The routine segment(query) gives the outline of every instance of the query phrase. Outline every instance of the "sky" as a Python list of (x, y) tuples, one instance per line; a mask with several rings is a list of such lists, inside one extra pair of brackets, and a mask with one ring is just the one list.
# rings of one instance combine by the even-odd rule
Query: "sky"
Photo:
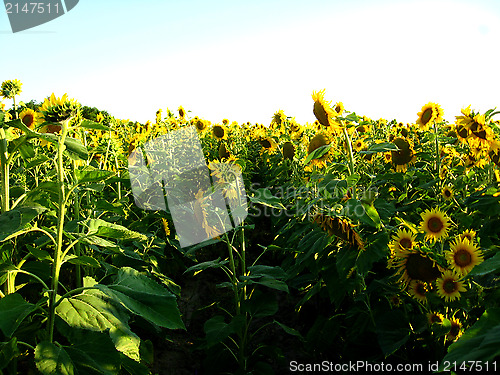
[[(0, 42), (3, 50), (0, 65), (0, 80), (19, 79), (23, 84), (22, 93), (17, 100), (39, 102), (52, 93), (59, 97), (66, 93), (84, 105), (106, 110), (116, 118), (142, 122), (153, 120), (158, 109), (175, 111), (181, 104), (191, 117), (197, 116), (217, 123), (226, 118), (231, 121), (269, 124), (274, 113), (280, 109), (300, 123), (314, 122), (312, 92), (326, 88), (325, 100), (342, 101), (347, 110), (376, 119), (382, 118), (414, 123), (422, 106), (429, 102), (437, 102), (444, 109), (445, 119), (452, 122), (462, 108), (469, 105), (482, 112), (500, 105), (499, 43), (500, 39), (500, 2), (496, 0), (457, 1), (363, 0), (340, 1), (332, 0), (234, 0), (230, 1), (172, 0), (129, 1), (125, 0), (81, 0), (70, 12), (50, 22), (28, 30), (12, 33), (7, 14), (0, 10)], [(12, 101), (3, 99), (9, 108)]]

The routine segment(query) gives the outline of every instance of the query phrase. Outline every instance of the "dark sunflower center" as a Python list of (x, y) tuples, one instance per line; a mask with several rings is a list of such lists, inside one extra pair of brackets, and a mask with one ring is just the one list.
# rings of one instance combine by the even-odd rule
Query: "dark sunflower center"
[(485, 130), (480, 130), (478, 131), (472, 131), (473, 134), (477, 137), (482, 139), (486, 139), (487, 138), (487, 134)]
[(199, 130), (203, 130), (204, 128), (204, 123), (202, 121), (198, 121), (196, 124), (196, 126)]
[(436, 314), (433, 314), (430, 319), (431, 323), (439, 323), (441, 322), (441, 318)]
[(309, 144), (308, 151), (309, 154), (314, 151), (320, 147), (325, 146), (327, 143), (325, 139), (322, 135), (317, 135), (311, 140)]
[(397, 138), (392, 142), (400, 149), (397, 151), (391, 151), (392, 159), (393, 163), (397, 165), (404, 165), (408, 163), (412, 160), (413, 156), (413, 151), (408, 143), (405, 139), (401, 138)]
[(293, 159), (295, 151), (295, 149), (292, 143), (290, 142), (286, 142), (283, 146), (283, 155), (285, 159)]
[(457, 284), (455, 280), (451, 279), (445, 279), (443, 283), (443, 290), (448, 294), (450, 294), (456, 291), (457, 289)]
[(215, 126), (213, 129), (214, 135), (218, 138), (223, 138), (224, 136), (224, 130), (223, 128), (219, 126)]
[(335, 107), (335, 111), (338, 113), (340, 113), (341, 110), (341, 106), (338, 105)]
[(33, 119), (34, 121), (33, 115), (29, 114), (28, 114), (23, 117), (22, 121), (25, 125), (29, 127), (33, 124)]
[(489, 155), (493, 163), (500, 167), (500, 152), (490, 151), (488, 155)]
[(474, 132), (478, 130), (479, 127), (480, 129), (480, 124), (478, 122), (474, 121), (470, 126), (470, 130)]
[(444, 195), (448, 198), (451, 197), (451, 191), (447, 189), (447, 190), (444, 191)]
[(416, 293), (422, 296), (425, 296), (427, 291), (424, 285), (425, 284), (418, 283), (415, 292), (416, 290)]
[(432, 108), (428, 108), (422, 113), (421, 120), (424, 125), (425, 125), (431, 120), (433, 113), (433, 112)]
[(456, 264), (460, 267), (464, 267), (470, 265), (472, 261), (472, 257), (469, 251), (465, 249), (460, 249), (455, 253), (454, 258)]
[(468, 129), (461, 125), (457, 127), (457, 134), (462, 138), (467, 138), (468, 136)]
[(401, 247), (407, 249), (411, 249), (412, 245), (412, 243), (411, 239), (407, 238), (404, 238), (400, 239), (399, 243)]
[(265, 139), (266, 140), (262, 140), (261, 143), (262, 146), (267, 149), (271, 147), (271, 144), (269, 140)]
[(457, 323), (452, 323), (449, 333), (449, 334), (453, 336), (457, 336), (459, 334), (460, 330), (460, 325), (456, 324)]
[(408, 255), (406, 263), (406, 271), (409, 277), (412, 279), (418, 280), (426, 282), (430, 282), (436, 279), (441, 275), (437, 267), (433, 264), (432, 260), (425, 257), (418, 253)]
[(444, 228), (444, 224), (440, 218), (436, 217), (431, 217), (428, 221), (428, 227), (430, 231), (434, 233), (438, 233)]
[(313, 109), (313, 112), (316, 118), (318, 119), (319, 123), (326, 127), (329, 126), (328, 115), (325, 109), (321, 103), (317, 101), (315, 101)]

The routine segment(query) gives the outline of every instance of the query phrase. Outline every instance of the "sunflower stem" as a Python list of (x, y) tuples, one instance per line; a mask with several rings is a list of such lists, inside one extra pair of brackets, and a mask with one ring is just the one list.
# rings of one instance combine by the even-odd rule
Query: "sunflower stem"
[(436, 162), (436, 171), (439, 181), (438, 187), (441, 189), (440, 167), (440, 158), (439, 141), (439, 137), (436, 123), (434, 120), (433, 125), (435, 136), (435, 142)]
[[(352, 143), (346, 128), (343, 123), (342, 125), (341, 123), (346, 143), (348, 149), (349, 165), (349, 175), (352, 176), (355, 172), (354, 161), (354, 157), (352, 147)], [(356, 190), (354, 187), (352, 190), (352, 196), (355, 200), (356, 198)]]
[(55, 162), (58, 180), (58, 193), (59, 197), (58, 201), (59, 205), (58, 209), (58, 213), (56, 246), (54, 256), (53, 273), (52, 278), (51, 293), (49, 303), (49, 323), (48, 327), (49, 335), (49, 340), (52, 344), (54, 336), (55, 314), (56, 300), (59, 283), (59, 276), (62, 264), (63, 229), (64, 225), (64, 218), (66, 210), (65, 205), (66, 198), (64, 185), (65, 179), (63, 159), (63, 153), (65, 149), (65, 141), (68, 131), (68, 127), (70, 119), (61, 122), (61, 134), (59, 138), (56, 160)]

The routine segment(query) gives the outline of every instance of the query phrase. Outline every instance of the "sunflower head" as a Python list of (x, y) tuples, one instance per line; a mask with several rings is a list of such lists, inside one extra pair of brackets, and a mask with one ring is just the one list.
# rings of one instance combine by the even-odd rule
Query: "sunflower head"
[(197, 118), (195, 118), (194, 121), (194, 125), (196, 128), (198, 132), (203, 133), (205, 132), (208, 126), (207, 122), (205, 120)]
[(321, 125), (328, 128), (331, 124), (331, 119), (337, 115), (337, 113), (331, 109), (330, 102), (325, 101), (324, 97), (325, 89), (318, 92), (313, 92), (312, 97), (314, 101), (313, 112), (315, 116)]
[(462, 233), (458, 235), (458, 239), (462, 241), (465, 240), (469, 241), (469, 243), (472, 243), (474, 241), (476, 234), (476, 233), (474, 230), (468, 229)]
[(409, 140), (405, 138), (398, 137), (391, 142), (396, 145), (399, 150), (395, 151), (391, 151), (392, 162), (396, 167), (396, 172), (405, 172), (410, 164), (414, 163), (415, 159), (414, 152)]
[(220, 140), (224, 140), (228, 138), (227, 129), (224, 125), (214, 125), (212, 128), (212, 133), (215, 138)]
[(364, 141), (363, 139), (359, 139), (354, 142), (353, 143), (353, 147), (355, 150), (359, 152), (360, 151), (365, 150), (367, 149), (367, 145)]
[(276, 150), (277, 146), (276, 142), (275, 141), (272, 137), (267, 137), (259, 140), (259, 144), (260, 143), (262, 147), (262, 151), (274, 152)]
[(439, 104), (430, 102), (423, 106), (421, 110), (418, 114), (417, 124), (421, 130), (425, 131), (428, 130), (433, 123), (442, 121), (443, 112)]
[(399, 280), (405, 288), (412, 280), (417, 280), (425, 282), (431, 282), (437, 279), (441, 273), (439, 266), (423, 252), (417, 249), (409, 250), (405, 249), (400, 251), (391, 258), (389, 262), (389, 267), (398, 269), (396, 274), (400, 276)]
[(34, 130), (36, 125), (40, 124), (40, 114), (29, 108), (25, 108), (19, 115), (19, 118), (29, 129)]
[(54, 92), (50, 97), (46, 98), (43, 103), (39, 110), (42, 115), (43, 121), (48, 122), (58, 122), (66, 120), (71, 117), (78, 115), (80, 111), (80, 104), (74, 99), (69, 99), (66, 93), (60, 98), (55, 98)]
[(430, 210), (425, 210), (422, 214), (421, 212), (422, 221), (420, 224), (420, 228), (425, 234), (425, 238), (430, 241), (435, 241), (447, 237), (448, 233), (447, 233), (450, 226), (450, 220), (448, 216), (437, 208), (434, 208)]
[(341, 116), (343, 114), (344, 110), (344, 106), (342, 102), (337, 102), (334, 107), (333, 109), (335, 113), (337, 116)]
[(446, 186), (442, 188), (441, 194), (445, 201), (446, 199), (447, 201), (452, 199), (454, 195), (454, 192), (452, 188), (448, 186)]
[(416, 235), (409, 231), (405, 229), (399, 229), (396, 233), (392, 238), (393, 238), (389, 246), (393, 255), (397, 256), (402, 251), (408, 250), (412, 250), (417, 244), (416, 239)]
[(271, 126), (274, 127), (281, 127), (285, 122), (287, 118), (283, 110), (278, 110), (273, 116), (271, 123)]
[(409, 285), (408, 290), (409, 294), (415, 299), (421, 302), (427, 302), (427, 298), (426, 296), (429, 290), (426, 283), (419, 280), (412, 280)]
[(457, 239), (450, 244), (450, 250), (446, 253), (446, 257), (451, 268), (459, 275), (465, 275), (471, 271), (473, 267), (483, 262), (483, 256), (479, 248), (474, 244), (467, 239)]
[(284, 159), (294, 160), (293, 159), (295, 154), (295, 147), (292, 142), (286, 142), (283, 144), (282, 151)]
[(460, 298), (460, 293), (466, 291), (462, 281), (460, 281), (460, 277), (454, 271), (446, 270), (436, 281), (437, 291), (438, 295), (442, 298), (447, 302)]
[(426, 314), (429, 326), (430, 325), (437, 323), (438, 324), (442, 323), (445, 318), (444, 318), (443, 314), (435, 312), (430, 312)]
[(178, 110), (179, 116), (182, 120), (184, 118), (186, 113), (183, 107), (181, 106), (179, 106)]
[(19, 80), (15, 79), (13, 80), (7, 80), (5, 81), (1, 84), (0, 93), (1, 96), (7, 99), (12, 99), (17, 95), (18, 95), (22, 92), (21, 88), (22, 84)]
[(456, 318), (451, 318), (450, 321), (451, 324), (450, 329), (446, 337), (448, 341), (454, 341), (459, 338), (462, 334), (463, 333), (462, 326), (461, 322)]

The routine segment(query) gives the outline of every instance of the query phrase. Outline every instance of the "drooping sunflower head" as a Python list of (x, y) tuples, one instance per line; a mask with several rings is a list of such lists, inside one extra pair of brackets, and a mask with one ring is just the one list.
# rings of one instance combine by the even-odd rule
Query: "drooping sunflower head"
[(321, 147), (324, 146), (328, 145), (330, 142), (329, 137), (323, 132), (319, 132), (311, 139), (308, 145), (308, 154), (312, 153), (312, 152)]
[(7, 99), (12, 99), (17, 95), (19, 95), (22, 91), (21, 86), (22, 88), (22, 84), (20, 80), (15, 79), (13, 80), (8, 80), (4, 81), (1, 85), (0, 92), (1, 96)]
[(392, 254), (396, 256), (402, 251), (409, 250), (413, 249), (417, 244), (416, 239), (416, 235), (410, 231), (403, 229), (399, 229), (394, 236), (393, 234), (393, 239), (389, 245)]
[(483, 262), (483, 256), (481, 250), (475, 244), (471, 242), (467, 239), (457, 239), (450, 244), (450, 250), (446, 253), (446, 257), (450, 266), (457, 274), (462, 276), (467, 274), (471, 271), (473, 267)]
[(181, 106), (179, 106), (178, 110), (179, 116), (182, 120), (185, 117), (186, 113), (183, 107)]
[(448, 236), (448, 230), (450, 226), (450, 220), (448, 216), (437, 208), (434, 208), (430, 210), (428, 209), (421, 213), (422, 222), (420, 224), (420, 228), (425, 234), (425, 238), (430, 241), (434, 241), (439, 240)]
[(441, 192), (441, 194), (445, 201), (446, 199), (447, 201), (452, 199), (454, 195), (454, 192), (452, 188), (448, 186), (444, 186)]
[(29, 108), (25, 108), (19, 115), (19, 118), (26, 126), (32, 130), (34, 130), (36, 125), (40, 124), (40, 114)]
[(81, 105), (74, 99), (69, 99), (66, 93), (60, 98), (56, 97), (53, 92), (50, 97), (46, 98), (43, 103), (39, 110), (42, 115), (43, 121), (50, 122), (58, 122), (66, 120), (71, 117), (78, 115), (80, 111)]
[(395, 139), (391, 142), (397, 146), (399, 150), (395, 151), (391, 151), (392, 162), (396, 167), (396, 172), (405, 172), (410, 164), (414, 163), (415, 159), (414, 152), (409, 140), (400, 137)]
[(441, 273), (439, 266), (423, 252), (417, 249), (407, 250), (407, 249), (402, 250), (395, 256), (389, 260), (389, 267), (393, 268), (397, 268), (396, 274), (400, 275), (399, 282), (402, 282), (404, 288), (413, 280), (417, 280), (429, 283), (437, 279)]
[(218, 152), (220, 160), (221, 159), (225, 159), (227, 158), (231, 155), (224, 142), (221, 142)]
[(430, 102), (424, 105), (418, 115), (419, 116), (416, 122), (419, 126), (420, 130), (424, 131), (428, 130), (433, 123), (436, 122), (442, 121), (443, 112), (439, 104)]
[(463, 333), (462, 326), (461, 322), (456, 318), (451, 318), (450, 321), (451, 324), (450, 329), (446, 337), (448, 341), (454, 341), (460, 337)]
[(428, 301), (426, 296), (429, 290), (427, 285), (426, 283), (419, 280), (412, 280), (409, 285), (408, 290), (408, 291), (412, 298), (424, 303)]
[(277, 149), (277, 145), (275, 140), (271, 137), (267, 137), (259, 140), (259, 144), (260, 143), (262, 147), (262, 151), (273, 152)]
[(282, 151), (283, 157), (284, 159), (293, 160), (295, 153), (295, 147), (292, 142), (286, 142), (283, 144)]
[(332, 110), (330, 102), (328, 102), (324, 99), (325, 89), (317, 92), (313, 92), (312, 97), (314, 101), (313, 112), (315, 116), (321, 125), (325, 127), (329, 127), (331, 123), (331, 119), (337, 115), (335, 111)]
[(459, 275), (452, 271), (446, 270), (436, 281), (437, 291), (438, 295), (442, 298), (447, 302), (452, 301), (460, 297), (460, 293), (466, 291), (462, 281), (460, 279)]
[(490, 143), (490, 149), (488, 153), (488, 157), (489, 156), (491, 161), (498, 167), (500, 167), (500, 141), (495, 140)]
[(469, 143), (472, 147), (485, 147), (490, 145), (488, 144), (494, 140), (494, 134), (490, 126), (486, 124), (485, 115), (483, 114), (476, 114), (468, 125), (470, 131), (470, 135), (468, 139)]
[(212, 127), (212, 133), (215, 138), (219, 140), (224, 140), (228, 138), (228, 134), (227, 128), (223, 125), (221, 125), (217, 124)]
[(443, 322), (444, 318), (443, 314), (436, 312), (430, 312), (426, 314), (427, 316), (428, 324), (431, 325), (436, 323), (439, 324)]

